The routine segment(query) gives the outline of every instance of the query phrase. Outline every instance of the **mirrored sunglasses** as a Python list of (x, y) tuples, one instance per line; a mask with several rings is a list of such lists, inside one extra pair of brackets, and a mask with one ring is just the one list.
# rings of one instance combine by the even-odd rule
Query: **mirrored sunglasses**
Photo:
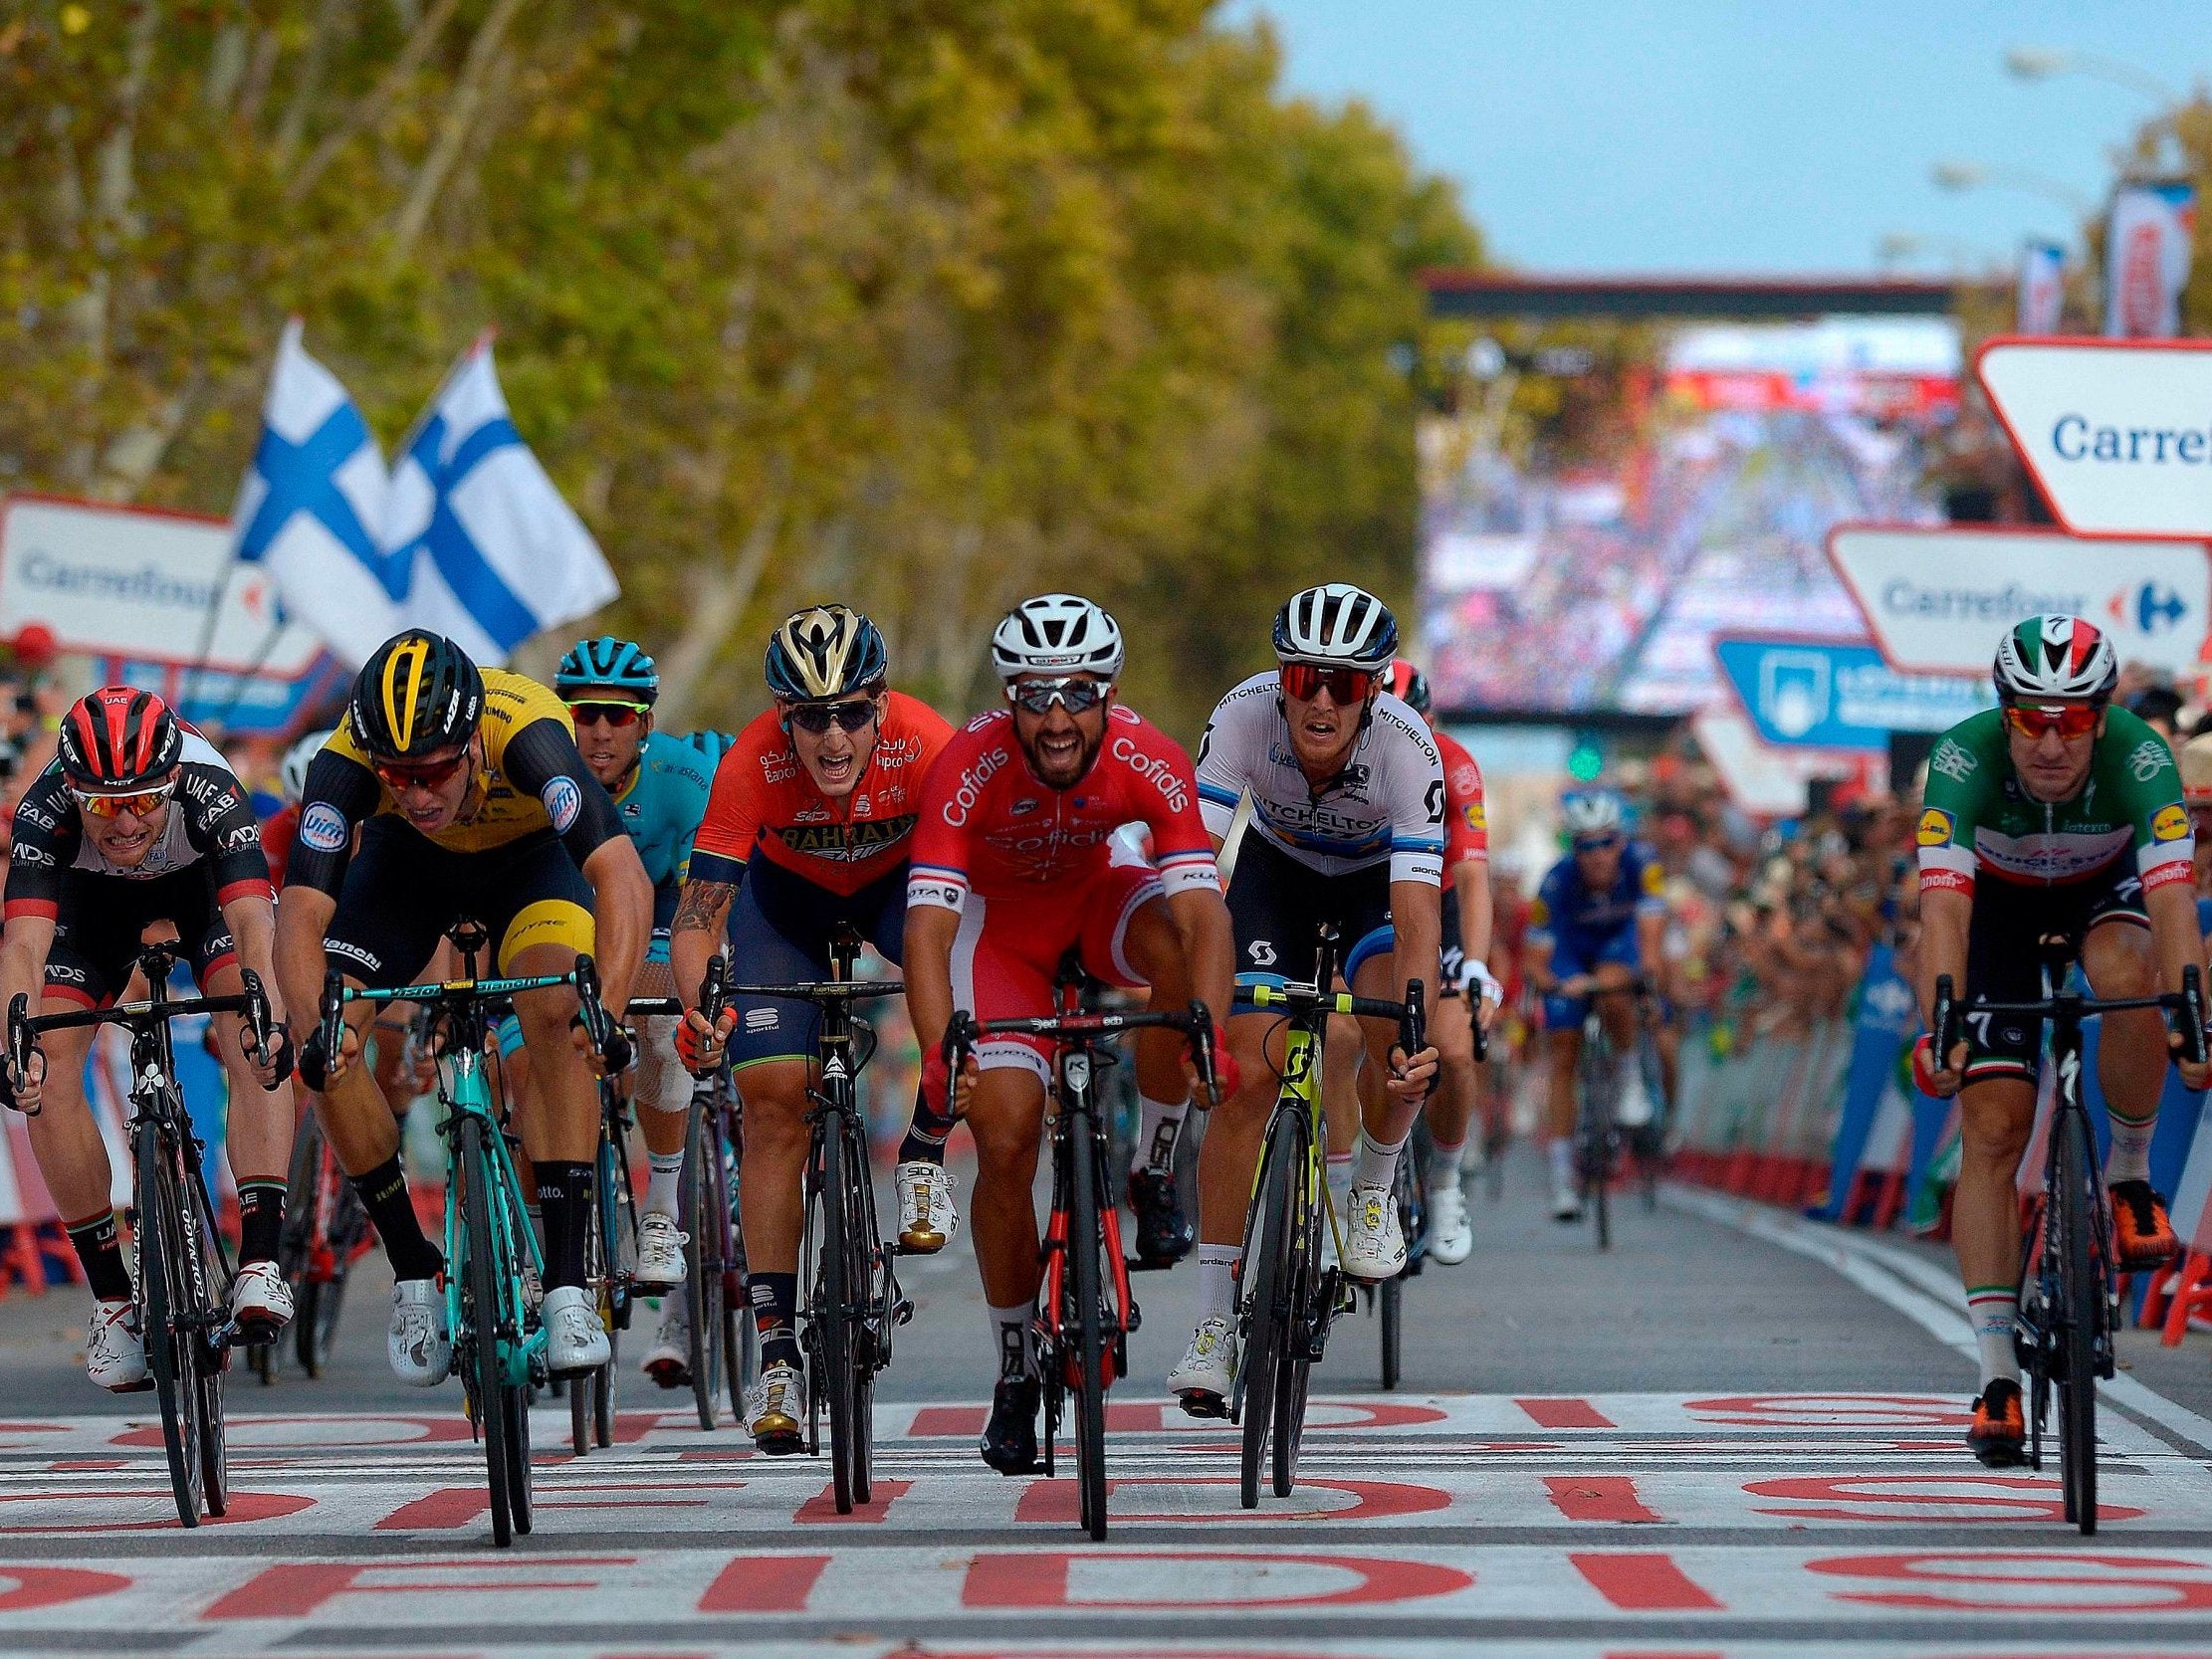
[(790, 706), (785, 712), (789, 725), (815, 735), (825, 734), (833, 725), (847, 733), (858, 733), (876, 719), (876, 705), (872, 699), (831, 703), (803, 703)]
[(469, 750), (463, 749), (460, 753), (439, 761), (420, 763), (377, 761), (371, 763), (374, 774), (394, 792), (409, 787), (436, 789), (450, 781), (469, 761)]
[(1578, 853), (1607, 851), (1621, 846), (1622, 838), (1617, 833), (1598, 836), (1584, 837), (1578, 836), (1573, 839), (1573, 849)]
[(1069, 677), (1060, 679), (1023, 681), (1006, 687), (1008, 701), (1025, 712), (1039, 716), (1047, 714), (1055, 703), (1065, 708), (1070, 715), (1082, 715), (1102, 703), (1111, 689), (1107, 683), (1088, 677)]
[(2005, 723), (2011, 730), (2029, 738), (2038, 738), (2055, 729), (2064, 738), (2077, 738), (2094, 732), (2102, 712), (2097, 705), (2071, 704), (2062, 706), (2037, 706), (2007, 705), (2004, 709)]
[(153, 789), (122, 793), (88, 793), (74, 789), (70, 791), (82, 810), (96, 817), (111, 818), (126, 813), (142, 816), (152, 813), (173, 796), (176, 787), (173, 781)]
[(1335, 704), (1344, 706), (1365, 701), (1378, 679), (1378, 674), (1373, 671), (1292, 662), (1280, 665), (1281, 684), (1286, 695), (1302, 702), (1314, 700), (1325, 687)]
[(567, 704), (572, 719), (577, 726), (604, 724), (615, 728), (624, 728), (636, 723), (650, 711), (651, 705), (639, 703), (588, 701)]

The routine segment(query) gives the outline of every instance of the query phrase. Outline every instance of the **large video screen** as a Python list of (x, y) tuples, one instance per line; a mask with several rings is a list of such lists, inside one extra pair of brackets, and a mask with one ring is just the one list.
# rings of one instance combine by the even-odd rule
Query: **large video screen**
[[(1525, 365), (1499, 364), (1492, 384), (1452, 411), (1427, 415), (1422, 432), (1422, 631), (1438, 705), (1461, 712), (1692, 712), (1719, 694), (1713, 637), (1742, 631), (1865, 639), (1862, 617), (1828, 565), (1823, 543), (1830, 526), (1845, 520), (1932, 521), (1940, 516), (1925, 481), (1929, 443), (1958, 408), (1959, 341), (1948, 318), (1832, 318), (1801, 324), (1675, 326), (1639, 360), (1536, 351)], [(1565, 357), (1564, 383), (1532, 401), (1520, 381)], [(1512, 411), (1533, 401), (1541, 413), (1516, 425)]]

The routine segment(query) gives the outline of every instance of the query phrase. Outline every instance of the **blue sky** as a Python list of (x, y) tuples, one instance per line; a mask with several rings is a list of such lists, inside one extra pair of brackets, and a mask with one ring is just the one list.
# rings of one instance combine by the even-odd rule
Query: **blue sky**
[(2004, 50), (2019, 44), (2097, 53), (2186, 91), (2212, 71), (2212, 6), (2155, 0), (1677, 0), (1670, 4), (1600, 0), (1230, 0), (1222, 14), (1235, 23), (1264, 10), (1283, 40), (1290, 89), (1330, 102), (1357, 96), (1401, 128), (1423, 164), (1454, 178), (1497, 259), (1529, 271), (1867, 272), (1884, 235), (1914, 234), (1924, 245), (1900, 270), (2010, 262), (2022, 236), (2039, 232), (2071, 239), (2073, 215), (2047, 196), (2005, 187), (1946, 192), (1929, 179), (1933, 162), (1956, 159), (2021, 169), (2099, 198), (2112, 178), (2111, 153), (2157, 105), (2145, 94), (2077, 73), (2026, 83), (2005, 72)]

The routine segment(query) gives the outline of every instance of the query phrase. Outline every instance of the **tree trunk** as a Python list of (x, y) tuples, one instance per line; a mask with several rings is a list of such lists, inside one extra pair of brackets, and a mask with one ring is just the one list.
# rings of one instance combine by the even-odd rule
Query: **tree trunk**
[(750, 605), (764, 575), (783, 518), (781, 493), (774, 490), (765, 501), (733, 562), (726, 569), (704, 564), (698, 570), (696, 598), (674, 643), (660, 656), (661, 692), (658, 704), (660, 726), (669, 730), (679, 729), (698, 701), (697, 691), (719, 650)]
[(406, 259), (425, 227), (438, 197), (461, 152), (481, 104), (490, 69), (506, 32), (523, 0), (498, 0), (475, 37), (448, 100), (446, 111), (437, 136), (421, 164), (407, 196), (393, 222), (391, 256), (395, 263)]

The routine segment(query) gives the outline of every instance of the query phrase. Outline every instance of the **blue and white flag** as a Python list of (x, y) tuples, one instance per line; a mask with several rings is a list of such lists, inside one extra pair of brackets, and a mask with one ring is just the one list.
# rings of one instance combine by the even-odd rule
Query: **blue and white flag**
[(304, 350), (302, 321), (293, 317), (284, 330), (265, 405), (263, 435), (235, 506), (233, 520), (237, 559), (266, 564), (287, 614), (313, 628), (338, 657), (355, 667), (402, 625), (391, 580), (399, 572), (383, 557), (381, 535), (388, 491), (387, 468), (365, 421), (335, 376)]
[(403, 622), (447, 635), (480, 663), (498, 665), (529, 636), (594, 611), (618, 595), (618, 583), (592, 536), (521, 438), (510, 417), (486, 338), (458, 362), (408, 441), (393, 473), (383, 540), (386, 556), (401, 565)]
[(2064, 303), (2064, 274), (2065, 248), (2057, 243), (2030, 238), (2022, 246), (2016, 300), (2016, 332), (2023, 335), (2053, 335), (2060, 332)]

